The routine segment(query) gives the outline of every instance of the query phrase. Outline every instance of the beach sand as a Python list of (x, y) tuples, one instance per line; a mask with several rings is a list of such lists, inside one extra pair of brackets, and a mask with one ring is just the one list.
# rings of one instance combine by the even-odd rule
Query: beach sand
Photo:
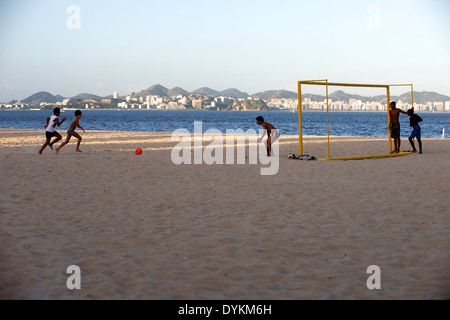
[[(0, 133), (1, 187), (0, 197), (1, 237), (0, 262), (0, 299), (321, 299), (450, 299), (450, 261), (449, 140), (424, 139), (424, 154), (385, 159), (337, 162), (288, 160), (289, 151), (298, 154), (298, 137), (282, 136), (280, 140), (280, 169), (276, 176), (260, 176), (261, 165), (173, 165), (170, 152), (176, 144), (168, 133), (116, 132), (87, 132), (81, 146), (84, 153), (76, 153), (74, 140), (57, 155), (48, 148), (41, 157), (36, 153), (45, 141), (42, 130), (19, 130), (1, 129)], [(357, 156), (387, 153), (387, 139), (361, 138), (332, 138), (333, 156)], [(319, 157), (327, 156), (326, 137), (306, 137), (305, 153)], [(69, 291), (66, 286), (66, 268), (74, 264), (81, 268), (82, 290)], [(381, 267), (381, 290), (369, 290), (366, 285), (367, 269), (371, 264)], [(144, 150), (142, 157), (133, 154), (137, 146)], [(403, 139), (403, 150), (411, 149), (407, 139)]]

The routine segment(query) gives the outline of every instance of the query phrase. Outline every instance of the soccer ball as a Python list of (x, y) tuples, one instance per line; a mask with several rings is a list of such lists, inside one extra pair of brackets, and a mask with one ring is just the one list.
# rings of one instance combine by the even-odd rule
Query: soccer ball
[(141, 148), (137, 148), (135, 151), (135, 154), (138, 155), (142, 155), (143, 151)]

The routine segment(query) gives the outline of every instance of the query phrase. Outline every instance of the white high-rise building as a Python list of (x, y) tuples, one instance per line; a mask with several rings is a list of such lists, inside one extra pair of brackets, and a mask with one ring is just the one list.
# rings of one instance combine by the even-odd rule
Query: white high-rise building
[(450, 101), (446, 101), (445, 104), (445, 111), (450, 111)]
[(118, 99), (119, 97), (119, 93), (116, 91), (114, 91), (113, 97), (114, 99)]

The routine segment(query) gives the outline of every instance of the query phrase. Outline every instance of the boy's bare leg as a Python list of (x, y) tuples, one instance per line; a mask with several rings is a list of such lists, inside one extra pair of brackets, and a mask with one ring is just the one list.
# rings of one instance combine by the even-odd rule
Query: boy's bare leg
[(419, 154), (423, 154), (422, 143), (421, 139), (416, 139), (418, 140), (419, 148), (420, 151)]
[(45, 144), (44, 144), (38, 153), (40, 155), (42, 155), (42, 153), (46, 147), (50, 144), (50, 140), (48, 138)]
[(60, 141), (61, 139), (62, 141), (62, 136), (59, 134), (54, 135), (56, 136), (56, 138), (53, 142), (49, 144), (49, 146), (53, 151), (53, 145)]
[(270, 157), (272, 152), (272, 139), (269, 135), (267, 142), (267, 156)]
[(410, 142), (413, 149), (413, 153), (414, 151), (416, 154), (417, 151), (415, 146), (414, 141), (413, 139), (409, 139)]
[(78, 140), (76, 151), (77, 152), (83, 152), (80, 150), (80, 146), (82, 139), (82, 138), (78, 133), (74, 132), (73, 135), (73, 136), (77, 138)]
[(72, 135), (68, 135), (65, 142), (64, 142), (55, 150), (57, 154), (58, 153), (60, 152), (58, 151), (62, 150), (60, 149), (70, 142), (71, 136)]
[(397, 139), (394, 138), (393, 141), (394, 139), (394, 151), (393, 149), (392, 154), (395, 154), (397, 150)]
[(275, 131), (275, 135), (274, 133), (273, 137), (271, 137), (271, 156), (275, 156), (273, 152), (272, 151), (272, 145), (278, 141), (280, 137), (279, 132), (277, 131)]
[(394, 139), (394, 143), (395, 151), (394, 149), (393, 154), (395, 154), (399, 153), (400, 149), (400, 139)]

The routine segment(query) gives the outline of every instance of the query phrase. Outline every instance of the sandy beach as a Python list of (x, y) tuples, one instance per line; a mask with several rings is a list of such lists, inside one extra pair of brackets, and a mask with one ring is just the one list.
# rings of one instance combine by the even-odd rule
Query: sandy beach
[[(424, 139), (424, 154), (385, 159), (335, 162), (288, 160), (289, 151), (298, 154), (298, 136), (282, 136), (280, 140), (280, 167), (277, 176), (260, 176), (261, 165), (174, 165), (171, 160), (172, 149), (178, 143), (171, 141), (171, 133), (88, 131), (81, 145), (82, 153), (76, 153), (74, 140), (57, 155), (47, 148), (41, 156), (36, 153), (44, 142), (43, 130), (0, 129), (1, 188), (0, 197), (1, 236), (0, 263), (0, 299), (284, 299), (450, 299), (450, 259), (449, 140)], [(333, 156), (356, 156), (388, 153), (386, 138), (332, 138)], [(326, 157), (327, 146), (325, 137), (306, 137), (304, 152), (317, 157)], [(82, 290), (69, 291), (66, 286), (66, 270), (71, 264), (81, 267)], [(368, 290), (366, 270), (371, 264), (381, 267), (382, 290)], [(403, 139), (402, 151), (410, 149), (408, 139)], [(135, 156), (134, 149), (143, 148), (143, 155)]]

